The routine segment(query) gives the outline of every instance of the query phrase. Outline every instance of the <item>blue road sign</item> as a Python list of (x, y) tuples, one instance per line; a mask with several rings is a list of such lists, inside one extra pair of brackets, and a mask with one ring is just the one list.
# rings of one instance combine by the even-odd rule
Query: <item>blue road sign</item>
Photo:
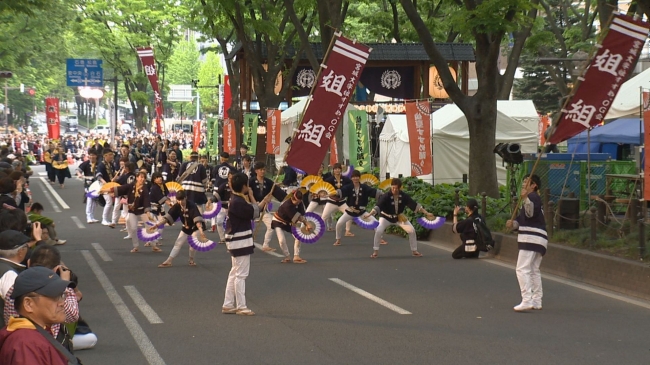
[(67, 86), (76, 87), (82, 86), (91, 87), (103, 87), (103, 77), (102, 60), (92, 59), (67, 59), (66, 66)]

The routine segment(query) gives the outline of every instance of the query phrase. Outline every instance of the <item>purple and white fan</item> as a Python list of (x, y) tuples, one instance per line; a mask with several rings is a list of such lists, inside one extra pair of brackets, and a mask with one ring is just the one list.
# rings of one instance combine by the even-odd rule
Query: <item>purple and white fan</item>
[(304, 224), (299, 228), (294, 225), (291, 228), (293, 236), (301, 242), (308, 244), (312, 244), (318, 241), (323, 235), (325, 231), (325, 223), (321, 217), (317, 213), (307, 212), (304, 216), (308, 222), (309, 230), (307, 228)]
[(158, 240), (162, 236), (159, 230), (152, 222), (146, 222), (147, 227), (138, 228), (137, 235), (140, 240), (144, 242), (150, 242)]
[(210, 203), (206, 204), (206, 209), (203, 213), (202, 215), (204, 219), (210, 219), (217, 216), (219, 212), (220, 212), (222, 208), (222, 204), (220, 200), (215, 203)]
[(342, 171), (342, 176), (349, 178), (351, 178), (352, 174), (353, 170), (354, 172), (354, 167), (353, 165), (350, 165), (346, 166), (346, 171)]
[(191, 235), (187, 237), (188, 243), (193, 249), (194, 249), (201, 252), (206, 252), (211, 250), (215, 248), (217, 244), (213, 241), (209, 240), (203, 241), (199, 238), (197, 238), (192, 235)]
[(446, 218), (444, 217), (436, 217), (432, 215), (431, 215), (427, 217), (421, 217), (416, 220), (418, 224), (427, 229), (435, 229), (439, 228), (445, 224)]
[(373, 216), (371, 215), (366, 218), (361, 217), (363, 216), (355, 217), (354, 218), (354, 222), (360, 227), (364, 229), (373, 230), (377, 228), (379, 224), (379, 221)]

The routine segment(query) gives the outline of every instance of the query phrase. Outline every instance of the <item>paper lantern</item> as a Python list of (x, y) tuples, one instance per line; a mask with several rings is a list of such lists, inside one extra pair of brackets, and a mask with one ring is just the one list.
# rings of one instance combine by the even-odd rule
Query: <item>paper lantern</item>
[[(429, 70), (429, 95), (434, 98), (441, 99), (445, 99), (449, 97), (448, 93), (444, 88), (442, 80), (436, 67), (432, 65)], [(457, 78), (456, 71), (452, 67), (449, 67), (449, 70), (455, 82)]]

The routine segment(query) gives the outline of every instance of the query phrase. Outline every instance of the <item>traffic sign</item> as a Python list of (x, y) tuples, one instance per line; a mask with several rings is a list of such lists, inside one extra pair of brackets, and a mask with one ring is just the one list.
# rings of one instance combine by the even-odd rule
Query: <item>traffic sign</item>
[(192, 93), (192, 85), (169, 85), (170, 90), (167, 96), (167, 102), (191, 102), (193, 98)]
[(82, 86), (95, 87), (103, 87), (103, 77), (102, 60), (92, 59), (67, 59), (66, 66), (67, 86), (76, 87)]

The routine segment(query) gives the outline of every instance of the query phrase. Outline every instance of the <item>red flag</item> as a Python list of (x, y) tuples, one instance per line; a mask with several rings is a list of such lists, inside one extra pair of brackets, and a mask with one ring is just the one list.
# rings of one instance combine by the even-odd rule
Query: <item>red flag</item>
[(224, 142), (223, 150), (228, 153), (232, 155), (236, 155), (237, 151), (237, 135), (236, 124), (234, 120), (230, 119), (224, 120), (223, 137), (223, 144)]
[(163, 118), (163, 105), (158, 82), (158, 78), (153, 49), (152, 47), (144, 47), (142, 48), (137, 48), (136, 50), (144, 69), (145, 73), (147, 76), (154, 92), (154, 100), (156, 115), (156, 130), (157, 134), (162, 134), (163, 130), (162, 129), (161, 118)]
[(267, 119), (266, 128), (267, 134), (266, 153), (269, 154), (280, 155), (280, 141), (281, 119), (281, 111), (279, 110), (267, 109)]
[(650, 92), (644, 90), (643, 95), (643, 105), (644, 137), (644, 146), (645, 144), (644, 153), (644, 183), (643, 190), (644, 200), (647, 201), (650, 199), (650, 154), (647, 153), (650, 148)]
[(193, 121), (193, 151), (198, 151), (199, 146), (201, 139), (201, 121)]
[(292, 141), (286, 162), (291, 166), (303, 170), (309, 174), (316, 174), (335, 135), (336, 131), (367, 60), (371, 49), (367, 46), (347, 39), (337, 34), (334, 40), (333, 46), (328, 53), (327, 61), (321, 67), (319, 76), (314, 88), (307, 108), (304, 114), (298, 131)]
[(430, 103), (426, 100), (406, 102), (405, 107), (406, 111), (407, 127), (408, 131), (411, 163), (411, 176), (427, 175), (432, 173), (432, 163), (431, 142)]
[(575, 91), (561, 112), (556, 129), (548, 142), (552, 144), (556, 144), (572, 137), (586, 129), (599, 124), (605, 117), (621, 85), (625, 81), (636, 64), (640, 53), (650, 29), (650, 24), (624, 15), (615, 14), (605, 37), (596, 55), (591, 62)]
[(58, 140), (60, 137), (60, 130), (59, 107), (59, 99), (57, 98), (50, 97), (45, 99), (46, 107), (46, 116), (48, 131), (48, 138), (54, 140)]
[(339, 162), (337, 142), (335, 138), (331, 140), (333, 141), (330, 145), (330, 166), (332, 166), (336, 163)]
[(223, 116), (224, 120), (228, 119), (229, 118), (228, 111), (231, 106), (232, 102), (232, 100), (231, 89), (229, 79), (229, 75), (224, 75), (224, 82), (223, 103), (224, 107), (223, 112)]

